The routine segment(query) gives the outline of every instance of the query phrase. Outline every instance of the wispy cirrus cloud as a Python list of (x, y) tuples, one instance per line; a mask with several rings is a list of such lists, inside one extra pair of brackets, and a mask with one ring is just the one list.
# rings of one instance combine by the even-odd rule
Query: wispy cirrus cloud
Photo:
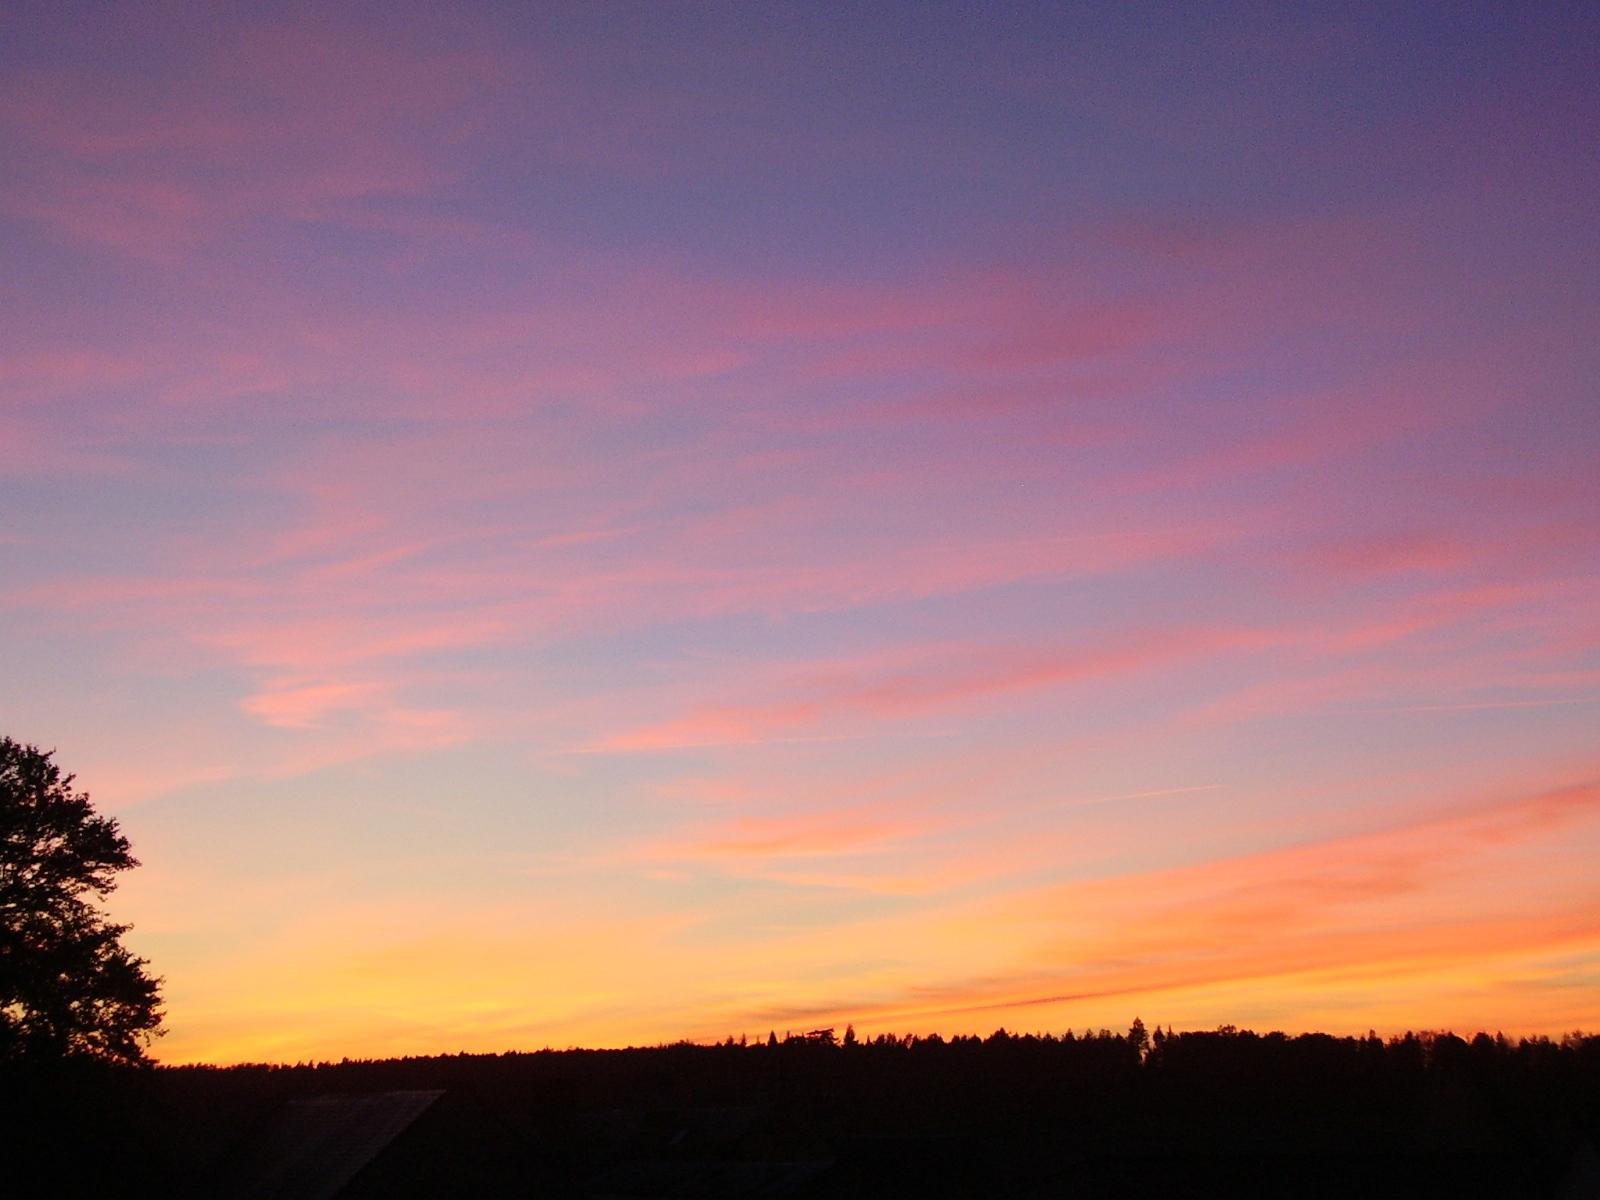
[[(1597, 680), (1594, 321), (1586, 78), (1571, 17), (1367, 40), (1349, 21), (1170, 22), (1155, 30), (1039, 9), (1000, 32), (876, 11), (838, 26), (563, 10), (428, 10), (401, 2), (378, 27), (339, 13), (25, 10), (0, 49), (0, 217), (9, 253), (0, 284), (0, 639), (6, 727), (52, 742), (121, 813), (170, 901), (151, 959), (195, 988), (174, 998), (186, 1054), (386, 1049), (659, 1036), (849, 1003), (950, 1028), (946, 1010), (1088, 1013), (1041, 997), (1103, 995), (1107, 1023), (1144, 996), (1211, 1024), (1244, 1012), (1395, 1014), (1356, 993), (1382, 978), (1419, 1011), (1509, 1013), (1553, 1030), (1552, 947), (1584, 948), (1592, 895), (1572, 862), (1593, 836), (1582, 804), (1543, 827), (1476, 842), (1455, 825), (1345, 845), (1385, 807), (1408, 829), (1470, 787), (1587, 776)], [(220, 862), (252, 941), (200, 921)], [(355, 842), (357, 877), (296, 875), (310, 855)], [(347, 973), (317, 914), (375, 952)], [(506, 847), (560, 847), (567, 874), (509, 860)], [(266, 987), (300, 940), (315, 949), (289, 991)], [(504, 963), (561, 959), (547, 984)], [(393, 878), (422, 893), (355, 903)], [(652, 974), (647, 1009), (628, 964)]]
[(848, 667), (819, 673), (790, 685), (790, 699), (704, 707), (680, 719), (611, 736), (592, 748), (609, 751), (645, 751), (755, 741), (787, 731), (824, 728), (840, 715), (894, 718), (958, 708), (1006, 693), (1088, 682), (1142, 671), (1221, 650), (1270, 642), (1270, 638), (1244, 631), (1161, 631), (1121, 637), (1108, 644), (1083, 647), (961, 647), (922, 653), (918, 659), (895, 666), (880, 663), (864, 671)]
[[(943, 985), (910, 984), (894, 995), (773, 1008), (748, 1015), (756, 1023), (851, 1019), (878, 1028), (933, 1028), (950, 1021), (1037, 1020), (1029, 1010), (1047, 1008), (1066, 1014), (1120, 1012), (1128, 1005), (1182, 1007), (1205, 989), (1252, 987), (1281, 992), (1279, 1022), (1294, 1023), (1300, 987), (1313, 996), (1335, 979), (1358, 984), (1397, 975), (1444, 981), (1473, 974), (1501, 959), (1600, 951), (1600, 933), (1590, 897), (1570, 893), (1552, 909), (1578, 867), (1574, 858), (1537, 895), (1514, 897), (1476, 889), (1478, 873), (1516, 870), (1515, 856), (1543, 840), (1593, 832), (1600, 813), (1600, 786), (1579, 783), (1485, 804), (1457, 808), (1423, 821), (1251, 855), (1016, 893), (992, 903), (977, 926), (925, 917), (956, 948), (983, 926), (1016, 957), (1007, 971)], [(1358, 1028), (1369, 1011), (1357, 1002), (1341, 1018)], [(886, 928), (862, 929), (862, 937), (886, 937)], [(1371, 913), (1389, 914), (1375, 926)]]

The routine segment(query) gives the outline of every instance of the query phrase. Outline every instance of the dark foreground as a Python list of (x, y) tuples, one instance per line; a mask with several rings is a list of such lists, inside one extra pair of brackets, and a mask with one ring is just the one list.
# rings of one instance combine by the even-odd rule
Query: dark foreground
[(84, 1065), (0, 1072), (0, 1137), (6, 1177), (39, 1179), (37, 1194), (68, 1196), (479, 1197), (1600, 1197), (1600, 1037), (1519, 1042), (1443, 1035), (1384, 1040), (1219, 1032), (1159, 1039), (1143, 1053), (1130, 1036), (834, 1042), (829, 1033), (772, 1044), (447, 1057), (295, 1067), (193, 1068), (110, 1071)]

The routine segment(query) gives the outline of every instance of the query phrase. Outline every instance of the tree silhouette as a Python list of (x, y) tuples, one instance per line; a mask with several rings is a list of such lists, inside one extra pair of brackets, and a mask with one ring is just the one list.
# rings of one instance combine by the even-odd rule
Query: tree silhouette
[(129, 927), (110, 922), (97, 903), (115, 887), (115, 874), (138, 865), (114, 819), (95, 814), (87, 794), (72, 792), (72, 775), (63, 775), (50, 753), (0, 737), (0, 1060), (81, 1056), (127, 1063), (143, 1061), (145, 1046), (160, 1033), (159, 981), (145, 973), (146, 961), (131, 954), (119, 941)]
[(1150, 1045), (1150, 1039), (1146, 1027), (1140, 1018), (1136, 1016), (1133, 1020), (1129, 1029), (1128, 1038), (1129, 1043), (1141, 1060), (1145, 1057)]

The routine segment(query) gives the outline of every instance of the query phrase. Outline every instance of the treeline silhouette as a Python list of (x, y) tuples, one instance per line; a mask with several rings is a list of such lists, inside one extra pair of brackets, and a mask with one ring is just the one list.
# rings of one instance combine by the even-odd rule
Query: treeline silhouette
[(256, 1130), (296, 1097), (428, 1089), (444, 1095), (347, 1184), (340, 1196), (1141, 1196), (1585, 1196), (1585, 1163), (1600, 1132), (1600, 1037), (1521, 1038), (1424, 1033), (1386, 1039), (1234, 1030), (1170, 1033), (1136, 1024), (1126, 1033), (856, 1038), (852, 1029), (615, 1051), (571, 1050), (275, 1066), (120, 1068), (82, 1062), (8, 1069), (3, 1090), (11, 1169), (42, 1168), (63, 1194), (210, 1196), (249, 1194), (238, 1173)]

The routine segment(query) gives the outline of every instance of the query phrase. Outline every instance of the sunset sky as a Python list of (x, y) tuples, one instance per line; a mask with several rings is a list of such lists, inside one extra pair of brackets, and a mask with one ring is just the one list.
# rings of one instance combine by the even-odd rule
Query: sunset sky
[(0, 22), (0, 733), (53, 748), (143, 860), (109, 903), (166, 987), (165, 1062), (271, 1060), (643, 1043), (853, 1024), (863, 1033), (1239, 1026), (1345, 1032), (1600, 1029), (1600, 19), (1595, 5), (234, 5), (19, 4)]

